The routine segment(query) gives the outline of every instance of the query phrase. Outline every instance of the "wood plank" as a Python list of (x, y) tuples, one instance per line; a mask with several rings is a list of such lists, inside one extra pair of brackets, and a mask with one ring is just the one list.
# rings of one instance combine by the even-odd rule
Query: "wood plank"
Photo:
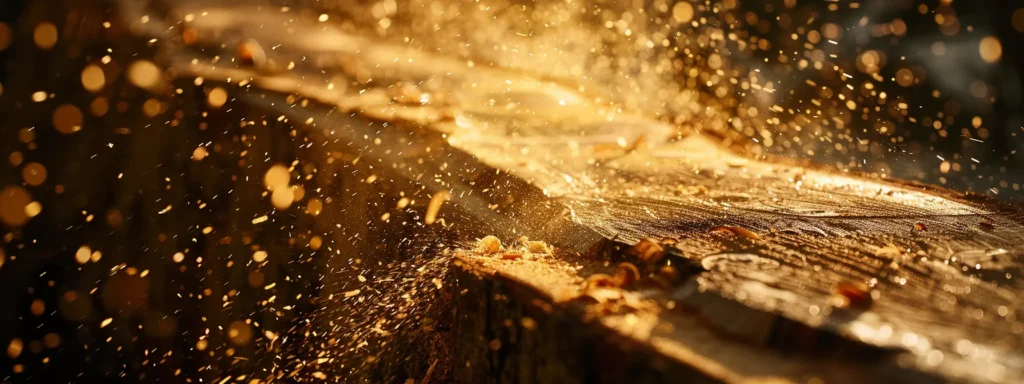
[[(565, 172), (575, 180), (601, 180), (592, 184), (563, 182), (540, 186), (570, 208), (572, 221), (628, 245), (644, 239), (655, 239), (685, 262), (700, 262), (703, 272), (660, 293), (643, 293), (660, 298), (662, 306), (676, 306), (695, 313), (719, 330), (758, 345), (795, 353), (819, 354), (866, 345), (892, 353), (887, 364), (945, 377), (994, 382), (1018, 379), (1020, 324), (1016, 320), (1016, 299), (1021, 286), (1015, 278), (1020, 268), (1021, 212), (1011, 207), (963, 198), (917, 186), (871, 180), (788, 164), (753, 161), (730, 154), (703, 137), (692, 136), (645, 151), (638, 151), (585, 170)], [(841, 284), (864, 283), (873, 299), (868, 308), (844, 308), (835, 292)], [(518, 167), (511, 171), (533, 181), (533, 167)], [(536, 153), (555, 154), (566, 152), (550, 149)], [(557, 164), (560, 160), (532, 159)], [(493, 149), (493, 153), (516, 153)]]
[[(552, 266), (583, 266), (557, 285), (528, 271), (533, 260), (514, 261), (515, 268), (467, 254), (459, 255), (464, 271), (489, 276), (481, 285), (466, 285), (469, 298), (456, 299), (456, 307), (473, 316), (490, 315), (490, 321), (519, 318), (535, 297), (559, 310), (546, 315), (552, 325), (547, 334), (558, 333), (559, 326), (578, 323), (592, 306), (563, 304), (581, 293), (582, 278), (614, 268), (610, 260), (631, 260), (613, 251), (603, 259), (580, 260), (571, 255), (583, 253), (601, 236), (627, 247), (651, 238), (670, 254), (661, 264), (641, 268), (646, 276), (666, 264), (695, 272), (661, 287), (627, 290), (620, 300), (641, 302), (646, 310), (599, 315), (597, 335), (620, 340), (710, 379), (731, 381), (780, 377), (798, 382), (809, 377), (899, 380), (929, 378), (986, 382), (1021, 381), (1024, 364), (1020, 351), (1024, 325), (1017, 320), (1023, 215), (1019, 208), (923, 186), (862, 177), (776, 159), (754, 159), (732, 153), (701, 132), (595, 105), (573, 88), (499, 68), (470, 68), (464, 63), (327, 29), (316, 32), (327, 45), (307, 41), (311, 64), (293, 71), (194, 64), (187, 47), (170, 59), (176, 74), (224, 82), (241, 79), (268, 93), (300, 95), (326, 108), (310, 115), (313, 129), (329, 130), (355, 143), (383, 137), (378, 159), (394, 159), (404, 148), (418, 148), (429, 161), (398, 170), (415, 184), (429, 185), (429, 192), (448, 191), (463, 212), (456, 236), (465, 241), (491, 232), (509, 244), (522, 234), (560, 246)], [(366, 128), (337, 132), (330, 119), (317, 120), (337, 110), (373, 121), (405, 125), (366, 136)], [(456, 378), (502, 377), (501, 359), (484, 362), (470, 359), (465, 371), (457, 360), (452, 365)], [(481, 329), (496, 333), (496, 324), (468, 324), (455, 330), (456, 346), (455, 356), (473, 356), (480, 349), (469, 338)], [(572, 363), (590, 336), (568, 337), (568, 356), (550, 377), (578, 378), (584, 363)], [(226, 10), (194, 24), (205, 36), (247, 25)], [(479, 295), (479, 291), (527, 290), (516, 303), (481, 309), (472, 305), (495, 301)], [(868, 287), (859, 295), (871, 296), (869, 305), (849, 307), (835, 291), (862, 284)], [(352, 81), (364, 76), (375, 80), (362, 88), (328, 89), (322, 86), (333, 75)], [(253, 30), (251, 36), (269, 47), (282, 38), (272, 31)], [(416, 83), (428, 89), (405, 102), (401, 84)], [(415, 140), (427, 140), (411, 147), (399, 137), (420, 126)], [(254, 95), (250, 102), (275, 111), (275, 104)], [(446, 100), (423, 104), (423, 96), (447, 95)], [(454, 158), (444, 159), (425, 154), (425, 147)], [(557, 360), (557, 356), (541, 354), (535, 358)], [(317, 72), (323, 68), (339, 69), (338, 73)]]
[[(660, 293), (641, 291), (642, 296), (656, 297), (663, 308), (674, 306), (697, 314), (721, 332), (773, 349), (810, 355), (831, 354), (864, 346), (878, 349), (868, 355), (888, 356), (879, 365), (965, 380), (998, 382), (1019, 380), (1021, 326), (1016, 317), (1019, 289), (1021, 212), (1014, 208), (917, 186), (865, 179), (779, 162), (753, 161), (731, 154), (698, 135), (644, 151), (638, 151), (581, 171), (567, 171), (574, 181), (539, 186), (569, 207), (572, 221), (628, 245), (652, 238), (677, 256), (668, 262), (700, 262), (703, 272)], [(844, 308), (836, 288), (847, 283), (864, 283), (873, 299), (867, 308)], [(532, 167), (512, 167), (512, 172), (526, 179), (539, 180)], [(547, 174), (562, 160), (533, 157), (532, 161), (548, 162)], [(550, 148), (535, 153), (557, 154), (566, 152)], [(532, 283), (534, 278), (499, 269)], [(516, 154), (512, 151), (486, 148), (491, 153)], [(658, 322), (672, 324), (671, 316), (659, 318)], [(501, 159), (494, 162), (505, 166), (516, 163)], [(600, 180), (590, 185), (575, 180)], [(553, 295), (548, 288), (538, 287), (538, 291)], [(738, 365), (732, 365), (731, 372), (742, 372)]]

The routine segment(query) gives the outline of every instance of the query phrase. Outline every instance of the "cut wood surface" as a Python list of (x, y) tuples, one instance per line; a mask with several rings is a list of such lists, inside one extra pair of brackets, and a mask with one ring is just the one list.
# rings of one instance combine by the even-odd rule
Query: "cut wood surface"
[[(323, 114), (309, 113), (307, 127), (347, 139), (349, 145), (384, 160), (410, 159), (436, 150), (450, 156), (394, 171), (450, 194), (454, 205), (467, 212), (464, 239), (493, 232), (511, 247), (520, 234), (559, 246), (553, 256), (502, 257), (463, 250), (457, 254), (456, 314), (482, 316), (454, 329), (453, 376), (469, 381), (485, 378), (532, 381), (523, 373), (501, 373), (508, 353), (531, 354), (478, 333), (504, 327), (548, 330), (530, 340), (537, 346), (605, 338), (620, 351), (635, 347), (660, 362), (646, 366), (654, 372), (683, 372), (712, 380), (783, 379), (802, 382), (810, 378), (854, 382), (924, 379), (1005, 382), (1024, 381), (1024, 324), (1019, 321), (1024, 225), (1021, 209), (932, 187), (864, 177), (777, 159), (756, 159), (732, 152), (707, 134), (595, 103), (572, 87), (499, 68), (470, 68), (466, 63), (320, 26), (292, 25), (292, 34), (258, 26), (284, 23), (279, 13), (203, 7), (207, 15), (192, 23), (208, 48), (228, 31), (259, 42), (263, 48), (294, 41), (270, 56), (279, 65), (304, 57), (292, 72), (266, 67), (213, 65), (193, 58), (217, 53), (181, 46), (166, 52), (173, 74), (266, 92), (269, 96), (246, 96), (269, 110), (285, 110), (284, 95), (298, 95), (319, 105)], [(677, 269), (677, 278), (627, 289), (607, 289), (595, 299), (583, 282), (594, 273), (611, 273), (622, 260), (638, 263), (643, 281), (668, 264)], [(576, 353), (582, 344), (531, 357), (563, 364), (560, 372), (533, 377), (585, 380), (586, 362), (556, 353)], [(646, 266), (628, 255), (627, 248), (644, 241), (659, 245), (669, 257)], [(358, 116), (384, 125), (372, 129), (331, 126), (331, 114)], [(586, 327), (589, 337), (560, 336), (545, 324)], [(480, 341), (506, 358), (474, 357)], [(512, 298), (499, 300), (474, 290), (497, 286)], [(599, 238), (609, 239), (607, 251), (583, 257)], [(324, 87), (336, 76), (366, 87)], [(496, 313), (493, 301), (511, 301), (513, 306)], [(167, 30), (153, 23), (146, 27), (161, 35)], [(392, 140), (375, 143), (369, 132)], [(292, 122), (303, 114), (287, 111)], [(675, 380), (672, 374), (651, 379)]]

